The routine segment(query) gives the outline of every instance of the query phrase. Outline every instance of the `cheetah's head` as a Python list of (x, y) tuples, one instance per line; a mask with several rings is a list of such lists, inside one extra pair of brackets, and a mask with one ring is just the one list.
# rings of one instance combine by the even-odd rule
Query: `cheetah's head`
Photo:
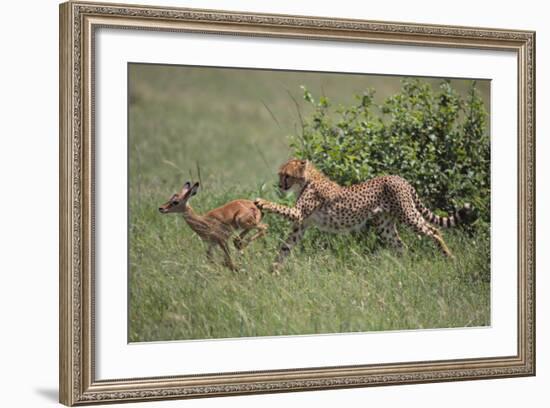
[(307, 160), (291, 159), (281, 166), (278, 173), (279, 175), (279, 188), (284, 192), (291, 190), (299, 191), (307, 180), (307, 170), (309, 162)]

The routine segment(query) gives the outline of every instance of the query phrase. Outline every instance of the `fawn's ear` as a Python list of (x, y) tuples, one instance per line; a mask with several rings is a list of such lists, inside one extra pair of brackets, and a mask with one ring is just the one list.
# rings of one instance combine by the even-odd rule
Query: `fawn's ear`
[(180, 195), (184, 195), (191, 187), (191, 185), (189, 181), (185, 182), (180, 193)]
[(197, 193), (199, 186), (199, 182), (196, 182), (191, 189), (190, 195), (193, 196)]

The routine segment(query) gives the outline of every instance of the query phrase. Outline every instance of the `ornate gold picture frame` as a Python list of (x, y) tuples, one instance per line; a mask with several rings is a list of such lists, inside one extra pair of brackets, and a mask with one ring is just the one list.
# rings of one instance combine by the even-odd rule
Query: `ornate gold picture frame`
[[(535, 375), (535, 33), (530, 31), (428, 25), (219, 11), (76, 2), (67, 2), (60, 5), (60, 400), (65, 405), (137, 401), (324, 389), (510, 377)], [(332, 41), (342, 43), (365, 43), (402, 46), (425, 46), (459, 50), (468, 49), (513, 52), (517, 59), (517, 180), (509, 181), (517, 184), (517, 265), (511, 265), (517, 272), (517, 351), (511, 355), (409, 362), (343, 365), (252, 371), (230, 371), (218, 373), (98, 379), (96, 373), (96, 336), (95, 301), (96, 297), (95, 202), (96, 192), (102, 187), (96, 181), (95, 62), (96, 33), (101, 28), (169, 33), (193, 33), (265, 38)]]

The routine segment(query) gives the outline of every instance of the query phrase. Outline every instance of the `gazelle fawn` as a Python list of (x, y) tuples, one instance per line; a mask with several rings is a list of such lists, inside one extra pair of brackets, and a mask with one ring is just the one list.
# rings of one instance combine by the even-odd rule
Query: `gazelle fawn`
[[(225, 265), (232, 270), (237, 270), (231, 258), (228, 245), (228, 241), (235, 231), (241, 231), (234, 239), (234, 246), (240, 250), (256, 239), (264, 235), (267, 231), (268, 225), (261, 222), (262, 216), (261, 212), (252, 201), (242, 199), (234, 200), (203, 215), (197, 214), (188, 204), (189, 199), (196, 194), (199, 187), (198, 181), (193, 185), (186, 181), (180, 193), (175, 193), (166, 203), (158, 208), (161, 214), (176, 213), (182, 213), (185, 220), (191, 229), (208, 245), (207, 252), (208, 259), (213, 260), (213, 250), (217, 244), (224, 252)], [(244, 241), (245, 236), (255, 229), (256, 233)]]

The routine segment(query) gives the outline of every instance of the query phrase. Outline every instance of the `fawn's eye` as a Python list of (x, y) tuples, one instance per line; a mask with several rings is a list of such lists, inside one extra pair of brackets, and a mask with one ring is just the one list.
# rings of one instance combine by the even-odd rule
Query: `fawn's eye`
[(174, 206), (179, 204), (179, 201), (174, 201), (173, 200), (172, 205), (174, 205)]

